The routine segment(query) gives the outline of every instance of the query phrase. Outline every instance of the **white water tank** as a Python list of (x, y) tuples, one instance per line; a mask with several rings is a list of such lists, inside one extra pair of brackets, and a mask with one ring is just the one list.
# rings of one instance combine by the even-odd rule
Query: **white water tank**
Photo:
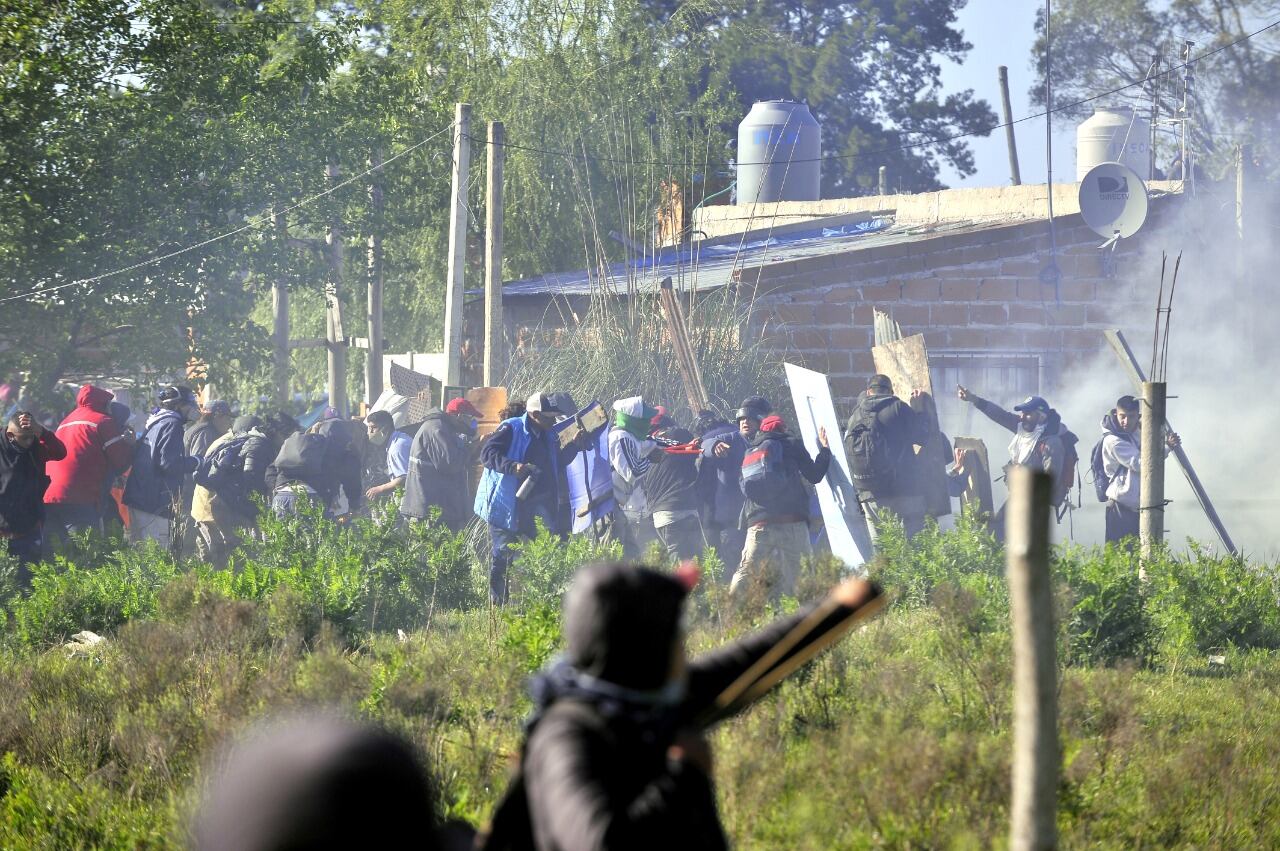
[(1080, 124), (1077, 129), (1076, 163), (1077, 167), (1076, 182), (1080, 183), (1092, 168), (1105, 162), (1118, 162), (1127, 166), (1145, 179), (1149, 176), (1151, 134), (1149, 121), (1127, 107), (1097, 107), (1092, 116)]
[(804, 103), (786, 100), (757, 101), (738, 127), (736, 200), (739, 205), (761, 202), (820, 200), (821, 191), (821, 149), (820, 126)]

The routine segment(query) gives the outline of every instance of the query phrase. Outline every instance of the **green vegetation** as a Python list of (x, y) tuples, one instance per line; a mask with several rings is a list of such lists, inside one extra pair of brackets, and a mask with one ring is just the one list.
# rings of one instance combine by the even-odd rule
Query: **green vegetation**
[[(460, 536), (431, 525), (399, 533), (374, 519), (340, 527), (308, 517), (264, 526), (264, 536), (239, 552), (236, 572), (217, 573), (200, 564), (175, 564), (158, 550), (84, 546), (74, 559), (36, 567), (29, 593), (1, 582), (6, 624), (0, 642), (0, 848), (164, 848), (180, 843), (205, 765), (220, 743), (261, 715), (324, 702), (408, 735), (432, 764), (444, 814), (482, 822), (502, 789), (528, 705), (520, 681), (554, 652), (559, 638), (558, 598), (580, 561), (610, 555), (581, 538), (563, 546), (547, 535), (526, 546), (510, 609), (496, 613), (483, 605), (484, 564)], [(1010, 643), (1001, 551), (986, 533), (964, 520), (955, 532), (928, 531), (910, 544), (891, 532), (876, 574), (897, 598), (889, 613), (789, 680), (774, 696), (713, 734), (725, 826), (739, 848), (990, 847), (1006, 836), (1010, 737)], [(1126, 550), (1057, 552), (1064, 773), (1060, 787), (1060, 827), (1066, 847), (1266, 847), (1280, 842), (1279, 784), (1272, 769), (1280, 752), (1280, 620), (1275, 569), (1194, 549), (1153, 563), (1145, 589)], [(723, 588), (707, 581), (694, 594), (690, 644), (695, 651), (717, 646), (775, 615), (760, 605), (730, 607)], [(815, 598), (839, 573), (821, 559), (809, 567), (798, 596)], [(107, 635), (106, 643), (72, 656), (60, 643), (82, 628)]]

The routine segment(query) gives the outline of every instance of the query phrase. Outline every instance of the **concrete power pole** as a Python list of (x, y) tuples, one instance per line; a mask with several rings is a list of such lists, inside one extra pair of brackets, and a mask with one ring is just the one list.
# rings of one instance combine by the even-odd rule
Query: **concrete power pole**
[(1146, 567), (1163, 542), (1164, 526), (1164, 480), (1166, 405), (1166, 384), (1162, 382), (1144, 382), (1141, 427), (1140, 515), (1139, 523), (1141, 554), (1140, 563), (1140, 577), (1146, 579)]
[(465, 103), (457, 103), (455, 117), (448, 266), (447, 270), (443, 349), (445, 357), (445, 385), (460, 386), (462, 382), (462, 367), (461, 350), (463, 326), (464, 274), (467, 234), (466, 183), (470, 166), (470, 132), (471, 106)]
[[(272, 282), (272, 311), (273, 321), (272, 344), (273, 351), (272, 370), (272, 381), (276, 406), (283, 408), (288, 404), (290, 395), (290, 339), (289, 292), (287, 282), (278, 277)], [(272, 222), (281, 244), (285, 244), (287, 228), (283, 214), (273, 211)]]
[[(326, 314), (327, 385), (329, 397), (329, 405), (337, 410), (340, 416), (346, 417), (348, 412), (346, 389), (346, 364), (347, 358), (345, 332), (341, 314), (341, 286), (345, 253), (344, 240), (344, 229), (341, 216), (336, 211), (326, 232), (324, 255), (329, 268), (329, 282), (326, 294), (327, 307)], [(330, 161), (325, 172), (331, 185), (336, 184), (342, 175), (337, 161)]]
[(1003, 121), (1005, 128), (1007, 145), (1010, 164), (1012, 185), (1021, 185), (1020, 169), (1010, 99), (1007, 66), (1000, 65), (998, 69), (998, 79), (1002, 103)]
[(365, 402), (371, 407), (383, 392), (383, 259), (382, 236), (384, 204), (381, 168), (383, 161), (380, 149), (375, 148), (370, 157), (370, 166), (373, 170), (369, 191), (372, 225), (367, 243), (367, 306), (368, 344), (365, 374)]
[(497, 386), (502, 382), (505, 371), (505, 337), (503, 319), (502, 286), (503, 240), (503, 172), (505, 156), (505, 134), (503, 122), (489, 122), (488, 130), (486, 214), (485, 295), (485, 324), (483, 382), (485, 386)]
[(1057, 727), (1056, 653), (1049, 560), (1050, 475), (1018, 466), (1008, 473), (1009, 497), (1006, 513), (1006, 553), (1008, 582), (1010, 586), (1014, 667), (1014, 713), (1010, 847), (1015, 851), (1039, 851), (1056, 847), (1056, 798), (1060, 760)]

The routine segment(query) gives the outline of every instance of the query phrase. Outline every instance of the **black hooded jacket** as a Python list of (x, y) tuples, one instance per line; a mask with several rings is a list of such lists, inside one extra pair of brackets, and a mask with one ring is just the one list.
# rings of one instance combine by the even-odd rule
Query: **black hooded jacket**
[(470, 454), (463, 441), (465, 430), (458, 416), (433, 408), (427, 414), (411, 444), (409, 466), (400, 513), (409, 518), (425, 519), (433, 506), (440, 506), (442, 520), (450, 529), (460, 529), (469, 520), (471, 505), (470, 492), (467, 476)]
[(45, 463), (66, 458), (66, 448), (56, 434), (46, 428), (29, 448), (22, 449), (0, 429), (0, 533), (15, 536), (25, 535), (37, 528), (44, 518), (44, 494), (50, 483)]
[[(677, 731), (687, 727), (714, 703), (714, 699), (811, 612), (808, 608), (740, 641), (690, 661), (684, 697), (671, 707), (667, 723), (655, 723), (651, 714), (629, 712), (625, 702), (574, 697), (557, 700), (546, 709), (529, 736), (522, 770), (533, 836), (531, 846), (539, 851), (565, 851), (569, 849), (722, 849), (728, 847), (718, 816), (714, 789), (710, 779), (697, 768), (684, 763), (668, 761), (666, 753)], [(849, 614), (841, 607), (791, 652), (802, 650)]]
[(928, 417), (891, 393), (879, 393), (875, 395), (862, 395), (846, 426), (845, 435), (847, 453), (849, 436), (856, 424), (866, 416), (874, 416), (877, 430), (883, 435), (890, 457), (894, 459), (895, 476), (884, 492), (872, 494), (873, 497), (886, 498), (919, 495), (922, 491), (920, 464), (913, 447), (925, 444), (931, 436), (931, 424)]

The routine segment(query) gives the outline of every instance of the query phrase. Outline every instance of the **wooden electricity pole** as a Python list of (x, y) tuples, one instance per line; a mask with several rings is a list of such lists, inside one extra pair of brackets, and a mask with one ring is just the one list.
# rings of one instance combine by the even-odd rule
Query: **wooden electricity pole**
[[(289, 287), (281, 275), (277, 275), (272, 282), (272, 312), (273, 320), (272, 343), (273, 352), (272, 365), (272, 381), (275, 405), (282, 408), (288, 404), (290, 395), (290, 340)], [(287, 228), (284, 215), (277, 210), (272, 214), (272, 224), (282, 244), (286, 244)]]
[(1166, 383), (1149, 381), (1142, 384), (1143, 398), (1141, 417), (1141, 437), (1139, 521), (1141, 555), (1140, 564), (1140, 575), (1145, 581), (1147, 564), (1163, 542), (1164, 524), (1164, 482), (1166, 418)]
[(382, 236), (384, 203), (381, 168), (383, 161), (380, 149), (375, 148), (370, 156), (371, 178), (369, 189), (372, 223), (367, 242), (367, 309), (368, 343), (365, 373), (365, 402), (371, 407), (383, 392), (383, 259)]
[[(348, 411), (346, 393), (346, 342), (341, 313), (341, 291), (344, 257), (344, 229), (341, 214), (335, 210), (325, 236), (324, 256), (329, 268), (329, 281), (326, 290), (326, 323), (327, 385), (330, 406), (336, 409), (340, 416), (345, 417)], [(336, 184), (341, 177), (341, 168), (334, 159), (328, 163), (326, 174), (331, 185)]]
[(453, 139), (454, 145), (452, 173), (448, 263), (447, 267), (443, 349), (445, 360), (445, 385), (461, 386), (462, 369), (461, 352), (463, 325), (464, 279), (467, 233), (466, 183), (470, 166), (470, 130), (471, 108), (469, 104), (457, 103)]
[(1002, 104), (1003, 121), (1005, 126), (1006, 139), (1010, 164), (1012, 185), (1021, 185), (1020, 169), (1010, 99), (1007, 66), (1000, 65), (998, 69), (998, 78)]
[(503, 174), (505, 155), (505, 135), (503, 122), (493, 120), (488, 126), (486, 213), (485, 290), (485, 322), (483, 382), (488, 388), (502, 384), (504, 373), (505, 341), (502, 294), (503, 236)]
[(1057, 731), (1056, 679), (1056, 652), (1049, 561), (1049, 530), (1051, 479), (1048, 474), (1017, 466), (1008, 473), (1009, 497), (1006, 510), (1006, 569), (1010, 588), (1014, 671), (1014, 713), (1010, 847), (1015, 851), (1039, 851), (1056, 847), (1056, 799), (1060, 758)]

